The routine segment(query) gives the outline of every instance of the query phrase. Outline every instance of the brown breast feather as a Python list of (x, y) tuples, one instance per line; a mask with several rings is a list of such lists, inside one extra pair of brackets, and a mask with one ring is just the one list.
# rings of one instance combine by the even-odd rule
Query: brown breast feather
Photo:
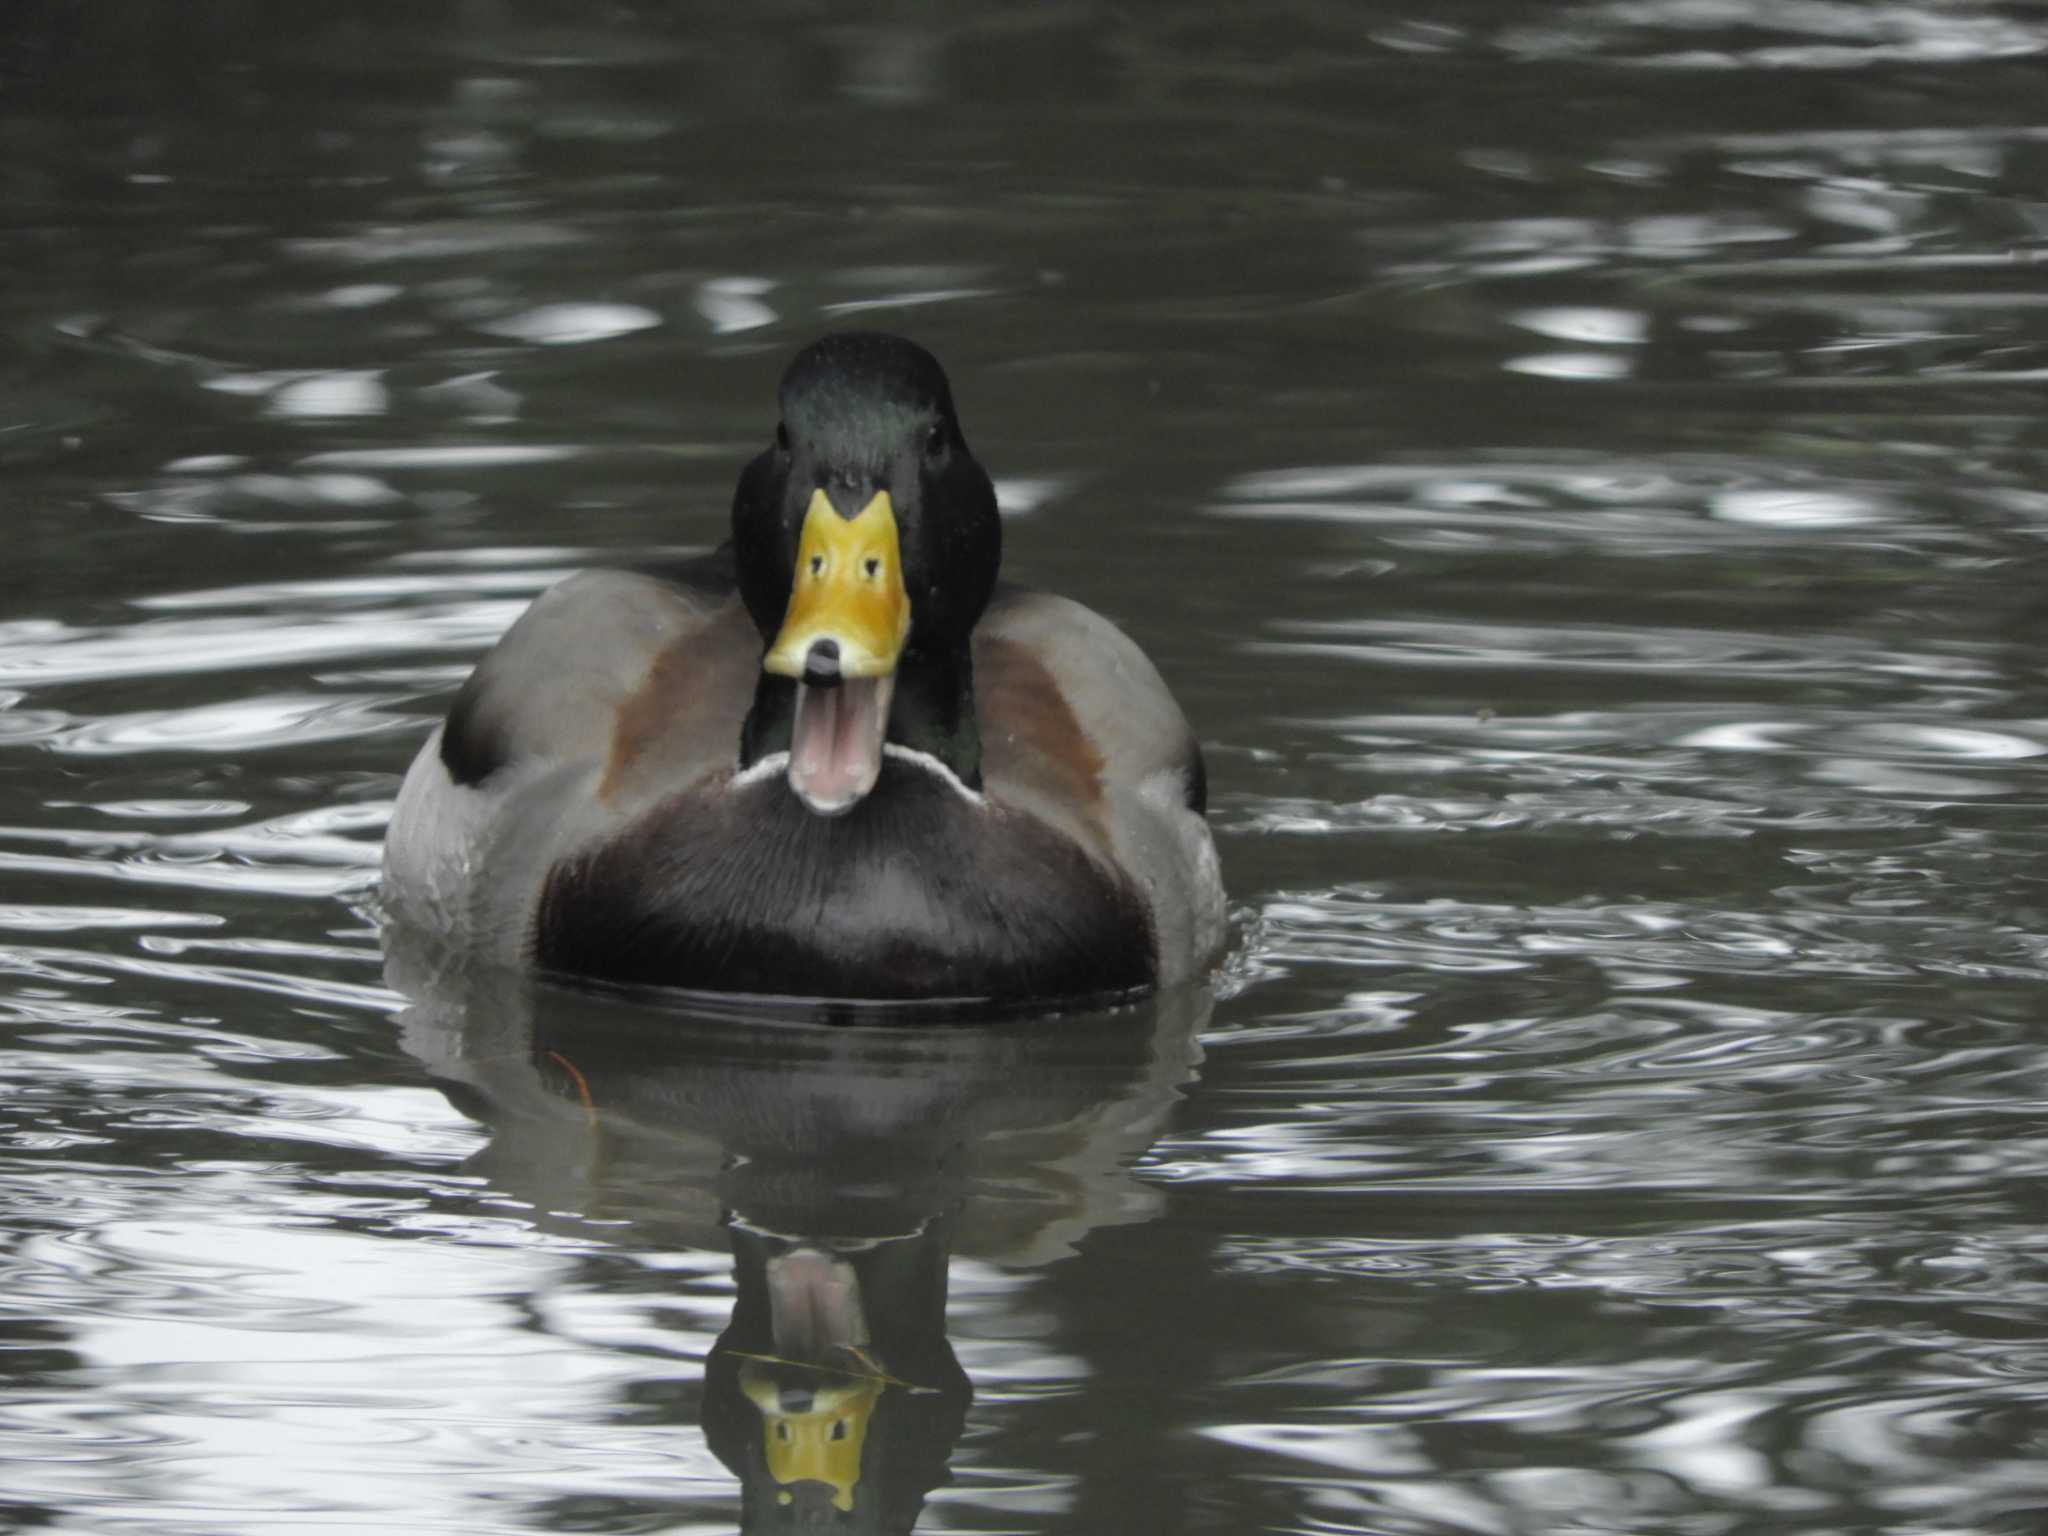
[(1105, 759), (1072, 710), (1054, 674), (1030, 647), (1012, 638), (988, 635), (976, 647), (976, 690), (983, 743), (985, 776), (998, 796), (1009, 786), (1025, 792), (1021, 798), (1063, 811), (1074, 823), (1070, 830), (1087, 838), (1094, 852), (1107, 859), (1109, 851), (1102, 778)]
[(648, 776), (669, 791), (714, 766), (731, 766), (738, 758), (740, 727), (758, 675), (759, 636), (736, 599), (703, 624), (659, 652), (639, 685), (619, 701), (599, 797), (610, 802), (627, 796)]

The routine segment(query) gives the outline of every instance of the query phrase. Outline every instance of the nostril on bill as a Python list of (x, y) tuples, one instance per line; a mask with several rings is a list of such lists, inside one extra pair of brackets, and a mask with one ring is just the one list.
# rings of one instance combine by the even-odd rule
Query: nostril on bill
[(823, 638), (813, 642), (806, 654), (802, 681), (807, 685), (814, 687), (830, 687), (842, 682), (839, 644), (835, 639)]

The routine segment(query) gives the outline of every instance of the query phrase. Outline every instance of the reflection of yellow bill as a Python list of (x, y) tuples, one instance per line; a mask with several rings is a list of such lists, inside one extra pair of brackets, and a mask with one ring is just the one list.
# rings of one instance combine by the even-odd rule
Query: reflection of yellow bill
[(855, 518), (842, 518), (821, 489), (814, 492), (803, 522), (789, 606), (780, 631), (763, 662), (765, 672), (800, 678), (812, 646), (823, 639), (837, 642), (841, 677), (877, 678), (893, 672), (910, 627), (910, 605), (903, 581), (898, 530), (889, 493), (879, 490)]
[(764, 1450), (770, 1474), (781, 1487), (780, 1502), (791, 1502), (790, 1484), (805, 1481), (821, 1482), (831, 1488), (833, 1506), (844, 1513), (854, 1508), (855, 1492), (861, 1478), (861, 1456), (868, 1424), (884, 1385), (879, 1378), (862, 1378), (856, 1385), (820, 1387), (812, 1398), (813, 1406), (806, 1412), (783, 1412), (777, 1387), (767, 1373), (751, 1363), (741, 1368), (739, 1384), (761, 1414)]

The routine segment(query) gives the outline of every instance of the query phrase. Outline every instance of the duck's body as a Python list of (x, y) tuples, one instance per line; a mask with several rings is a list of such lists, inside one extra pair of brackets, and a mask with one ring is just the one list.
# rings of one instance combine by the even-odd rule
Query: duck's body
[[(894, 337), (829, 338), (799, 358), (783, 388), (789, 435), (748, 469), (735, 508), (735, 545), (669, 579), (624, 572), (586, 572), (543, 594), (484, 659), (406, 777), (386, 844), (385, 891), (391, 914), (508, 961), (609, 979), (725, 991), (854, 998), (1077, 996), (1188, 980), (1213, 960), (1224, 931), (1221, 879), (1205, 819), (1202, 755), (1168, 689), (1140, 650), (1108, 621), (1067, 599), (994, 584), (993, 495), (958, 435), (937, 364)], [(954, 437), (944, 456), (892, 453), (876, 418)], [(876, 509), (892, 518), (877, 544)]]

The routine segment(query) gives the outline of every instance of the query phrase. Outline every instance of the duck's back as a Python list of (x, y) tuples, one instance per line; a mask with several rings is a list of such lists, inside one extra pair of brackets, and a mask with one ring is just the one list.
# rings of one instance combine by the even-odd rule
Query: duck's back
[(1206, 819), (1206, 770), (1199, 744), (1159, 671), (1136, 643), (1102, 615), (1069, 598), (1007, 585), (998, 591), (977, 630), (974, 650), (985, 784), (990, 800), (1042, 818), (1123, 875), (1149, 916), (1157, 982), (1174, 983), (1195, 976), (1213, 960), (1224, 939), (1225, 915), (1219, 868)]
[(409, 768), (395, 807), (384, 853), (384, 903), (393, 919), (434, 932), (492, 958), (517, 963), (533, 960), (533, 920), (548, 870), (575, 850), (615, 835), (674, 787), (728, 769), (751, 690), (757, 638), (733, 592), (729, 569), (707, 561), (672, 581), (628, 571), (585, 571), (542, 593), (481, 661)]

